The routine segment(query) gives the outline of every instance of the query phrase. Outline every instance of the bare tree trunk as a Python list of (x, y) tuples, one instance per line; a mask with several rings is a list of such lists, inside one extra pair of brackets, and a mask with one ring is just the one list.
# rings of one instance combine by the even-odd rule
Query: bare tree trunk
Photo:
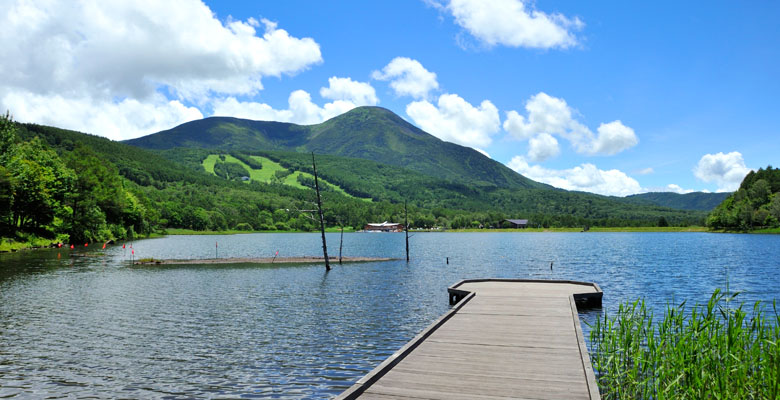
[(320, 222), (323, 252), (325, 261), (326, 271), (330, 271), (331, 269), (327, 252), (324, 223), (324, 218), (323, 214), (320, 194), (318, 182), (318, 177), (316, 169), (316, 165), (314, 155), (312, 151), (312, 160), (315, 182), (315, 186), (317, 198), (317, 203)]
[(406, 239), (405, 237), (406, 243), (406, 258), (407, 264), (409, 261), (409, 246), (408, 225), (408, 218), (407, 205), (405, 200), (404, 206), (405, 216), (405, 220), (404, 225), (405, 233)]

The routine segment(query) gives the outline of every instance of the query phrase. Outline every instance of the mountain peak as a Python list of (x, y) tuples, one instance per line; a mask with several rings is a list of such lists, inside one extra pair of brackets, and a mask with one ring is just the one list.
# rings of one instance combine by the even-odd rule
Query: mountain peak
[(471, 148), (443, 141), (411, 124), (388, 109), (374, 106), (361, 106), (319, 124), (304, 125), (223, 117), (214, 117), (183, 124), (166, 131), (127, 141), (128, 144), (151, 149), (168, 149), (178, 147), (203, 148), (225, 151), (280, 151), (313, 152), (338, 156), (366, 159), (386, 164), (398, 166), (427, 175), (459, 183), (477, 185), (490, 185), (509, 188), (535, 188), (548, 186), (530, 180)]

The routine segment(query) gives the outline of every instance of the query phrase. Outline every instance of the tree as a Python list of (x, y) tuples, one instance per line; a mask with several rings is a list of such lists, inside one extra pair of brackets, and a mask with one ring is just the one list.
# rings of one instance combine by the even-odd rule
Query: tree
[(658, 221), (658, 227), (667, 227), (670, 225), (664, 216), (661, 216)]
[(16, 130), (16, 126), (8, 110), (5, 115), (0, 115), (0, 165), (5, 164), (10, 155), (17, 140)]
[(771, 193), (771, 189), (769, 183), (764, 179), (758, 179), (752, 184), (748, 190), (748, 194), (754, 207), (759, 207), (769, 202)]
[(101, 161), (92, 150), (84, 146), (78, 146), (69, 155), (67, 161), (69, 167), (78, 172), (75, 176), (72, 192), (67, 200), (72, 211), (69, 217), (71, 240), (75, 242), (104, 240), (110, 238), (104, 237), (97, 232), (108, 223), (124, 226), (124, 212), (126, 203), (128, 199), (123, 190), (121, 179), (113, 166)]
[(13, 224), (20, 229), (34, 229), (50, 223), (53, 219), (56, 212), (62, 211), (62, 203), (67, 193), (71, 190), (74, 174), (65, 165), (55, 152), (47, 148), (39, 138), (35, 137), (31, 140), (20, 144), (16, 146), (7, 164), (7, 168), (13, 177), (14, 185), (14, 196), (12, 208), (13, 214)]
[(14, 193), (13, 189), (14, 185), (13, 178), (6, 168), (0, 165), (0, 234), (10, 230), (12, 213), (12, 209)]

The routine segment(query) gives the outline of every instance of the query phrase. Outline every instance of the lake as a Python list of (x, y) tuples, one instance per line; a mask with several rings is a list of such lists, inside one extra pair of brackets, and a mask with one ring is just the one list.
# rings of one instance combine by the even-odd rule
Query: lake
[[(448, 309), (446, 287), (462, 279), (487, 277), (583, 280), (599, 283), (604, 292), (603, 309), (580, 314), (587, 323), (603, 312), (614, 312), (619, 302), (645, 297), (658, 316), (667, 302), (705, 303), (716, 287), (742, 292), (737, 298), (749, 303), (780, 298), (780, 235), (682, 233), (416, 233), (410, 239), (412, 262), (398, 261), (337, 265), (327, 274), (323, 265), (242, 265), (130, 266), (130, 258), (213, 258), (218, 249), (219, 257), (271, 257), (278, 249), (280, 257), (322, 254), (319, 234), (254, 234), (223, 236), (174, 236), (133, 242), (134, 255), (119, 246), (42, 250), (0, 256), (0, 398), (53, 396), (155, 398), (227, 397), (328, 398), (346, 389)], [(352, 233), (344, 235), (344, 256), (404, 257), (404, 234)], [(327, 234), (330, 255), (338, 255), (339, 234)]]

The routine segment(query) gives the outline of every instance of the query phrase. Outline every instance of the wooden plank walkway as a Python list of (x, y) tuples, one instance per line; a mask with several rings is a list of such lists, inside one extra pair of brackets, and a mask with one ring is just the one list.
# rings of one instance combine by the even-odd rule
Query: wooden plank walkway
[(600, 399), (577, 313), (577, 305), (600, 306), (602, 293), (597, 284), (583, 282), (485, 279), (462, 281), (447, 289), (453, 308), (341, 395), (338, 399), (492, 399)]

